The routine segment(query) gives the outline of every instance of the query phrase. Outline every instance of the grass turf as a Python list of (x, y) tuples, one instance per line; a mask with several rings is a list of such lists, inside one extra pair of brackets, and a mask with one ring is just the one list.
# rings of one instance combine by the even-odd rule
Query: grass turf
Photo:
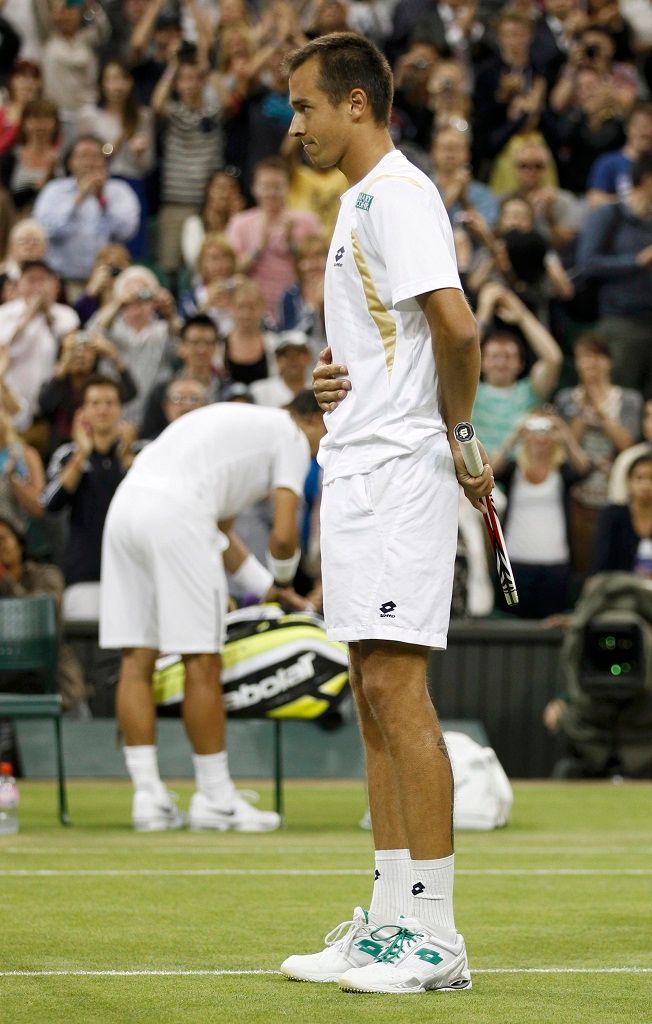
[[(652, 785), (518, 783), (512, 822), (507, 829), (489, 834), (459, 833), (457, 847), (456, 916), (467, 942), (475, 981), (472, 993), (397, 997), (343, 994), (334, 986), (291, 983), (275, 972), (285, 954), (320, 949), (322, 935), (370, 897), (369, 837), (355, 826), (365, 806), (360, 783), (288, 783), (285, 830), (267, 835), (169, 833), (137, 836), (129, 829), (129, 785), (95, 780), (70, 784), (73, 828), (63, 830), (56, 821), (53, 783), (22, 782), (21, 833), (0, 839), (1, 914), (0, 1021), (4, 1024), (86, 1024), (270, 1022), (270, 1018), (308, 1024), (390, 1021), (394, 1024), (442, 1019), (453, 1024), (545, 1024), (652, 1024), (652, 963), (650, 905), (652, 836), (650, 832)], [(270, 971), (266, 974), (122, 976), (36, 975), (36, 971), (112, 971)], [(183, 782), (176, 787), (187, 805), (191, 784)], [(262, 806), (270, 806), (270, 788), (263, 786)]]

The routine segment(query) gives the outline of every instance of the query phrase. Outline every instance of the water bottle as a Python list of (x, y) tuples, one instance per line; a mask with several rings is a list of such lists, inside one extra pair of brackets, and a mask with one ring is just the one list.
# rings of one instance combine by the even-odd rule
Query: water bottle
[(0, 762), (0, 835), (12, 835), (18, 832), (18, 815), (19, 795), (17, 783), (13, 775), (13, 765), (9, 762)]

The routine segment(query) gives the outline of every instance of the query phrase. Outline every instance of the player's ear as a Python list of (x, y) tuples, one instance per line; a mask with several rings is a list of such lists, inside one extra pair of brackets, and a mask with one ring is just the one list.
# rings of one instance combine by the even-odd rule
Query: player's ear
[(359, 120), (362, 115), (368, 107), (368, 98), (364, 90), (357, 88), (351, 91), (349, 98), (350, 111), (353, 120)]

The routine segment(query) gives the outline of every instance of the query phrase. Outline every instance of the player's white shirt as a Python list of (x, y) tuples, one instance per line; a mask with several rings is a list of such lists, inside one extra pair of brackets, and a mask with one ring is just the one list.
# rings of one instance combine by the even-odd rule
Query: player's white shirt
[(390, 459), (419, 449), (425, 438), (446, 430), (439, 407), (437, 378), (429, 326), (415, 296), (443, 288), (461, 289), (449, 219), (435, 184), (396, 149), (383, 157), (367, 176), (342, 195), (340, 211), (330, 247), (325, 278), (325, 316), (327, 339), (335, 361), (348, 367), (352, 389), (334, 411), (324, 415), (328, 433), (321, 442), (319, 461), (324, 469), (324, 480), (368, 472)]
[(307, 438), (285, 410), (252, 406), (239, 403), (216, 403), (187, 413), (172, 423), (137, 456), (121, 487), (144, 487), (208, 511), (215, 519), (230, 518), (264, 498), (275, 488), (288, 488), (301, 497), (310, 462), (310, 452)]

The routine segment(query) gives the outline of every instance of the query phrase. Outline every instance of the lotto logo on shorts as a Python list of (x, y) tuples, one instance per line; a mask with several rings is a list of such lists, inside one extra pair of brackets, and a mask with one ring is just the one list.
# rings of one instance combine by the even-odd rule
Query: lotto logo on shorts
[(396, 617), (393, 613), (397, 605), (392, 601), (388, 601), (381, 605), (379, 610), (381, 618), (394, 618)]
[(373, 200), (373, 196), (364, 192), (360, 192), (357, 198), (356, 203), (356, 208), (363, 209), (361, 210), (369, 211), (371, 205)]

